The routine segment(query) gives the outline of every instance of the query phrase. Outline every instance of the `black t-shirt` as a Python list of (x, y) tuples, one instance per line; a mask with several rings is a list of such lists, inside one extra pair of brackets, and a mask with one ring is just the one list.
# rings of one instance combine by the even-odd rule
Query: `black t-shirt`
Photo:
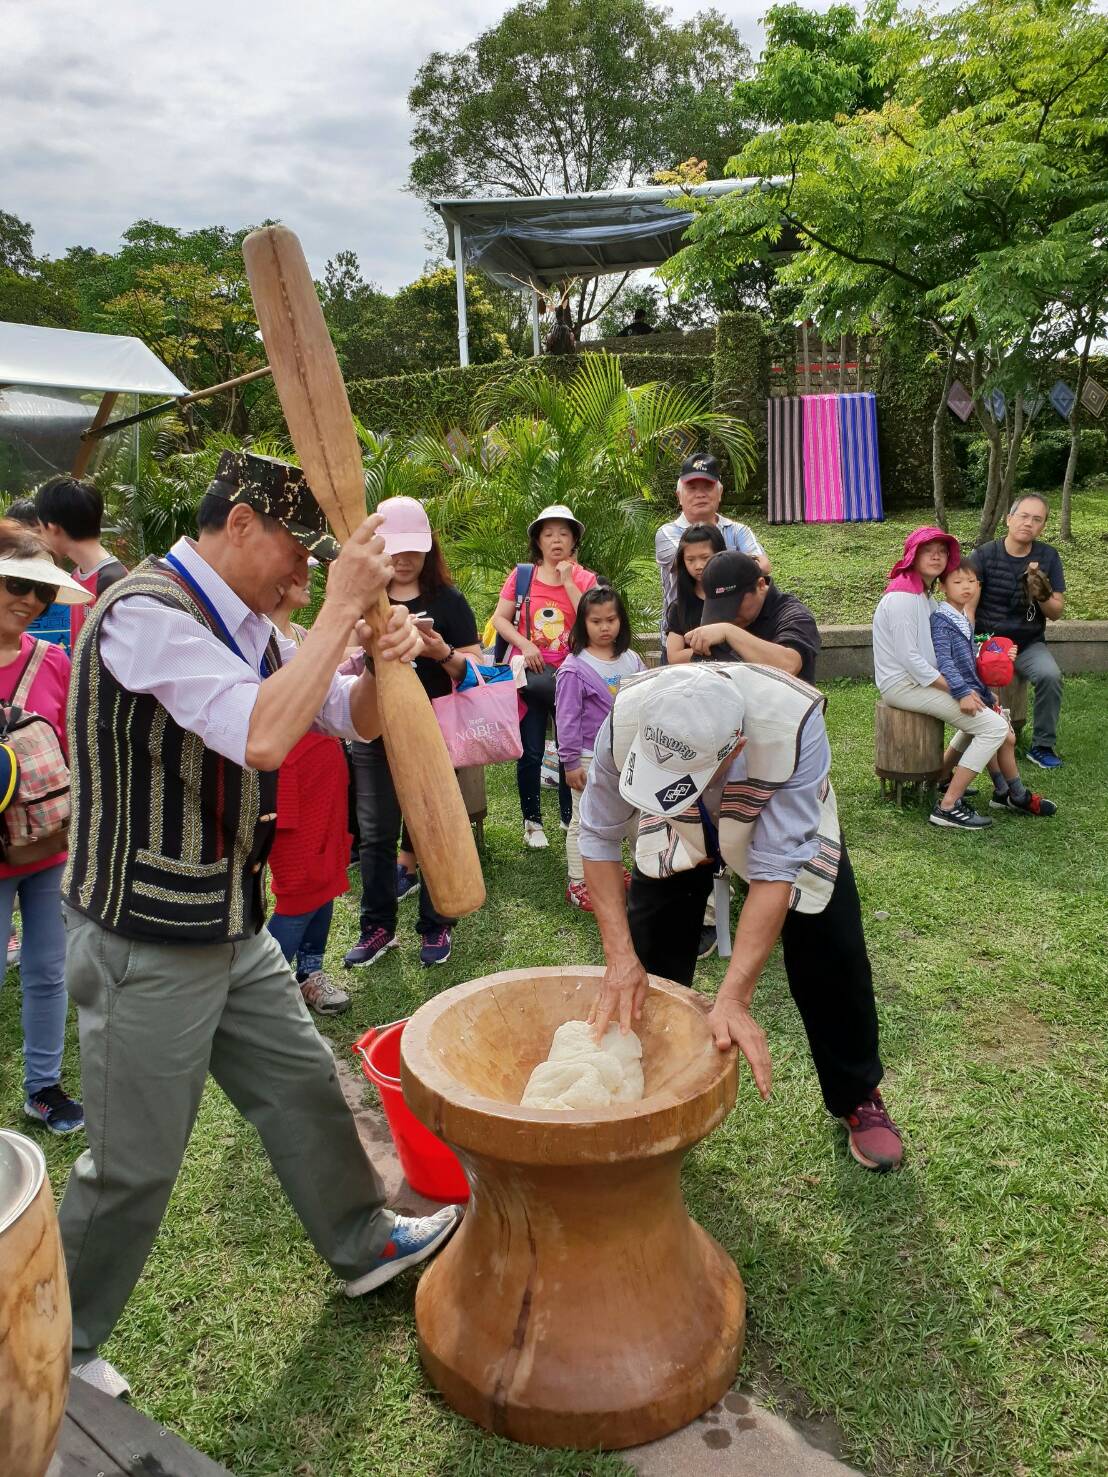
[[(782, 592), (769, 579), (767, 594), (762, 609), (754, 622), (745, 629), (756, 638), (795, 650), (801, 657), (802, 665), (798, 675), (804, 681), (814, 684), (816, 658), (821, 646), (821, 640), (813, 613), (796, 597)], [(729, 646), (713, 648), (711, 660), (742, 660)]]
[[(476, 619), (466, 598), (456, 586), (445, 586), (431, 597), (418, 596), (403, 600), (394, 600), (390, 603), (406, 606), (413, 615), (428, 615), (434, 620), (434, 629), (447, 644), (458, 648), (479, 644)], [(428, 695), (432, 699), (449, 694), (452, 689), (451, 679), (442, 664), (429, 658), (419, 657), (415, 662), (416, 671)]]
[(680, 614), (680, 604), (676, 600), (669, 606), (666, 616), (665, 627), (667, 635), (671, 633), (683, 636), (700, 626), (703, 607), (703, 600), (693, 595), (690, 601), (691, 618), (683, 621)]
[(1035, 561), (1049, 580), (1055, 592), (1064, 593), (1065, 583), (1061, 561), (1056, 548), (1035, 540), (1026, 555), (1014, 557), (1008, 553), (1003, 538), (974, 549), (967, 561), (977, 573), (982, 587), (974, 628), (978, 634), (1003, 635), (1022, 647), (1044, 640), (1046, 620), (1037, 604), (1026, 599), (1020, 585), (1020, 579), (1030, 562)]

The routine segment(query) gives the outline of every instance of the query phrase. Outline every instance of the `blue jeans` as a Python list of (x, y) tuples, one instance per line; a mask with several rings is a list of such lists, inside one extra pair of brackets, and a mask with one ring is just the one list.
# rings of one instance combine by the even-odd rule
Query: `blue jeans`
[(65, 963), (66, 943), (61, 911), (60, 886), (64, 863), (34, 873), (0, 879), (0, 936), (5, 948), (10, 934), (14, 903), (18, 895), (22, 924), (20, 974), (24, 1044), (24, 1086), (28, 1097), (60, 1081), (68, 997), (65, 988)]
[[(360, 931), (363, 938), (381, 926), (390, 934), (395, 934), (398, 914), (397, 879), (397, 847), (402, 831), (402, 816), (382, 739), (369, 743), (355, 742), (352, 749), (360, 838), (360, 864), (362, 887), (360, 914)], [(417, 930), (423, 936), (454, 925), (454, 920), (438, 913), (424, 876), (419, 892)]]
[[(542, 823), (540, 798), (541, 790), (541, 771), (545, 748), (548, 722), (553, 719), (553, 704), (544, 703), (534, 695), (523, 692), (525, 711), (520, 720), (520, 734), (523, 753), (517, 764), (517, 782), (523, 820)], [(565, 779), (564, 766), (559, 762), (559, 807), (561, 820), (569, 824), (572, 817), (572, 792)]]
[(312, 912), (296, 915), (273, 914), (267, 925), (289, 963), (296, 960), (296, 977), (300, 983), (322, 968), (334, 908), (333, 899)]

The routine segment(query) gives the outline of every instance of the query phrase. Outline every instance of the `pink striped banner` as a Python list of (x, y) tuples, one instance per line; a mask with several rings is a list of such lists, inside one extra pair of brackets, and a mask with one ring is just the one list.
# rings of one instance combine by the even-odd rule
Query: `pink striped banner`
[(806, 522), (842, 522), (844, 515), (844, 507), (837, 402), (837, 395), (805, 395), (802, 400), (803, 408), (804, 516)]

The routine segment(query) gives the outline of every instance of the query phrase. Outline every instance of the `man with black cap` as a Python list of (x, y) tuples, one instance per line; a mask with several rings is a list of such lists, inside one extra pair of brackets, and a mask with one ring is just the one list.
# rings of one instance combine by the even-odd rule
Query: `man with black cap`
[(714, 456), (704, 452), (699, 452), (686, 459), (681, 468), (676, 489), (681, 512), (677, 518), (666, 523), (657, 531), (655, 547), (662, 583), (662, 608), (661, 639), (664, 654), (666, 631), (665, 618), (676, 596), (676, 575), (674, 564), (681, 536), (690, 525), (704, 523), (716, 526), (722, 534), (726, 548), (745, 553), (757, 561), (764, 574), (770, 575), (770, 561), (749, 526), (725, 517), (718, 512), (723, 492), (719, 461)]
[[(265, 923), (264, 865), (274, 836), (277, 768), (311, 726), (350, 739), (372, 740), (380, 731), (372, 674), (337, 675), (353, 633), (368, 648), (370, 632), (360, 618), (393, 574), (373, 517), (366, 520), (339, 551), (299, 469), (251, 454), (226, 452), (198, 509), (198, 540), (180, 539), (164, 559), (150, 559), (104, 594), (93, 610), (74, 658), (69, 715), (73, 792), (69, 861), (62, 888), (67, 936), (67, 986), (78, 1007), (88, 1148), (74, 1166), (59, 1213), (72, 1300), (74, 1373), (111, 1395), (126, 1393), (126, 1381), (99, 1354), (141, 1273), (174, 1184), (209, 1072), (258, 1131), (280, 1181), (317, 1249), (356, 1297), (435, 1252), (458, 1224), (457, 1206), (419, 1220), (392, 1215), (337, 1081), (333, 1056), (314, 1028), (288, 965)], [(324, 606), (300, 647), (279, 635), (269, 618), (293, 579), (305, 579), (309, 554), (332, 562)], [(423, 645), (406, 609), (398, 606), (376, 651), (378, 660), (411, 660)]]
[[(675, 665), (624, 680), (598, 737), (580, 812), (580, 851), (608, 966), (594, 1017), (598, 1037), (614, 1017), (626, 1031), (640, 1015), (650, 973), (691, 986), (706, 898), (726, 867), (748, 883), (726, 973), (708, 1019), (719, 1050), (740, 1046), (763, 1098), (770, 1092), (771, 1072), (766, 1037), (750, 1011), (755, 989), (766, 959), (780, 936), (789, 986), (802, 1018), (827, 1109), (845, 1125), (853, 1158), (870, 1170), (892, 1169), (901, 1162), (901, 1138), (882, 1101), (877, 1015), (855, 881), (838, 823), (821, 693), (775, 667), (740, 662)], [(620, 842), (635, 833), (635, 864), (629, 891), (625, 894)], [(717, 905), (726, 917), (726, 886)]]
[(796, 597), (779, 590), (754, 559), (743, 553), (728, 550), (714, 555), (702, 571), (701, 580), (705, 595), (701, 623), (684, 638), (697, 656), (717, 660), (739, 660), (774, 667), (811, 684), (815, 679), (815, 664), (821, 643), (816, 621), (811, 611)]

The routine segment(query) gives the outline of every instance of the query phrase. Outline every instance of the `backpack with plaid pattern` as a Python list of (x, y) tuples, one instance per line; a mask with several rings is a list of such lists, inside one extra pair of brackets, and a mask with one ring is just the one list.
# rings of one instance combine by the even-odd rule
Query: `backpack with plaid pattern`
[(0, 708), (0, 742), (13, 752), (19, 779), (13, 796), (0, 815), (0, 854), (9, 866), (21, 866), (50, 857), (65, 849), (70, 812), (70, 773), (59, 739), (49, 720), (22, 707), (50, 646), (37, 639), (13, 694)]

